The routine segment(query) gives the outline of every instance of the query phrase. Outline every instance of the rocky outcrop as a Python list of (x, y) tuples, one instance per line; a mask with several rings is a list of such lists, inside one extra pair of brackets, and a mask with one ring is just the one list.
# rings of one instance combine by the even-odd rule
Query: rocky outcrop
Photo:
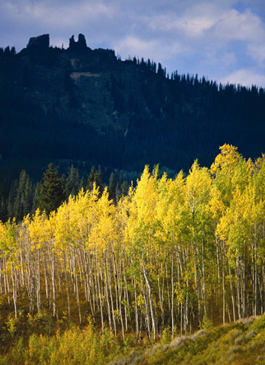
[(49, 34), (45, 34), (37, 37), (34, 37), (30, 38), (29, 43), (28, 41), (27, 49), (45, 49), (49, 48), (50, 41)]
[(87, 46), (85, 36), (83, 34), (79, 34), (77, 43), (74, 39), (74, 34), (69, 40), (69, 50), (74, 51), (81, 51), (87, 49)]

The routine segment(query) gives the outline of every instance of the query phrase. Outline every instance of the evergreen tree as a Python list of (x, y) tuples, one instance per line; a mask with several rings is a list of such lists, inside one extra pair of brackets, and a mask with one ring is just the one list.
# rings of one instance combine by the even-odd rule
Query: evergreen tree
[(18, 184), (17, 194), (14, 203), (14, 214), (17, 221), (17, 222), (22, 221), (23, 217), (30, 213), (32, 209), (33, 201), (33, 188), (32, 183), (29, 176), (27, 174), (25, 170), (21, 170), (20, 176)]
[(7, 217), (9, 218), (13, 218), (15, 215), (15, 209), (14, 205), (17, 193), (18, 187), (18, 181), (16, 180), (12, 182), (11, 187), (9, 193), (7, 204)]
[(6, 179), (5, 179), (2, 186), (1, 185), (0, 200), (0, 220), (3, 222), (7, 221), (8, 217), (7, 210), (8, 195), (8, 190), (7, 183)]
[(59, 175), (59, 173), (54, 167), (52, 163), (48, 165), (48, 168), (44, 174), (43, 182), (41, 183), (40, 190), (40, 194), (37, 203), (37, 207), (42, 211), (46, 210), (47, 215), (58, 208), (64, 200), (65, 198), (62, 181)]
[(109, 198), (113, 200), (115, 203), (116, 201), (116, 181), (115, 174), (112, 172), (109, 179), (109, 184), (108, 188), (109, 192)]
[(67, 198), (71, 195), (75, 196), (76, 195), (78, 194), (80, 186), (79, 176), (79, 172), (78, 169), (74, 168), (74, 166), (72, 165), (69, 171), (68, 176), (66, 180), (65, 189), (65, 193)]
[(99, 190), (102, 195), (103, 190), (103, 186), (102, 177), (103, 174), (100, 166), (98, 170), (96, 170), (95, 166), (93, 166), (90, 173), (88, 180), (88, 184), (87, 189), (91, 191), (93, 188), (94, 183), (97, 186), (95, 187), (99, 187)]

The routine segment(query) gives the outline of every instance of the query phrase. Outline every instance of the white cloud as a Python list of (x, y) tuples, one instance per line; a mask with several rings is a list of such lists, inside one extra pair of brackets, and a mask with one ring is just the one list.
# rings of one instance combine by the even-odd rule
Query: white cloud
[[(157, 62), (161, 62), (170, 72), (178, 69), (182, 73), (199, 73), (219, 80), (225, 75), (238, 78), (243, 71), (251, 67), (249, 74), (256, 83), (257, 75), (262, 76), (265, 71), (265, 11), (264, 0), (154, 0), (90, 0), (2, 0), (0, 4), (0, 25), (1, 47), (8, 45), (15, 46), (19, 50), (26, 46), (27, 42), (30, 37), (46, 33), (50, 34), (51, 44), (60, 46), (63, 42), (67, 48), (69, 37), (73, 34), (77, 37), (78, 33), (83, 33), (86, 37), (88, 46), (92, 48), (103, 47), (112, 48), (124, 58), (131, 56), (149, 58)], [(258, 80), (264, 81), (261, 76)]]
[(153, 40), (145, 41), (138, 38), (134, 36), (128, 36), (118, 41), (113, 43), (113, 47), (122, 58), (125, 59), (129, 56), (132, 57), (137, 56), (135, 57), (142, 58), (140, 57), (148, 58), (152, 57), (156, 50), (158, 49), (159, 45), (157, 40)]
[(246, 69), (242, 68), (233, 72), (225, 77), (219, 80), (222, 84), (224, 84), (228, 83), (237, 85), (238, 84), (248, 87), (250, 87), (253, 85), (261, 86), (259, 85), (265, 85), (265, 75), (260, 73), (259, 72), (258, 70)]
[(213, 34), (215, 38), (221, 41), (231, 41), (235, 40), (256, 42), (264, 39), (265, 34), (264, 27), (260, 19), (256, 15), (252, 14), (248, 8), (245, 13), (240, 13), (234, 9), (230, 9), (230, 10), (222, 14), (216, 23)]

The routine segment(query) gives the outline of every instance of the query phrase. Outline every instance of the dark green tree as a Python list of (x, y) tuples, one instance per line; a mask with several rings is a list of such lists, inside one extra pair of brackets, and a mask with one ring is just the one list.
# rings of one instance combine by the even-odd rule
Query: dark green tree
[(128, 181), (123, 181), (122, 185), (121, 183), (121, 188), (120, 188), (122, 196), (126, 196), (128, 193), (129, 189), (129, 185)]
[(99, 187), (100, 193), (102, 193), (104, 188), (102, 180), (102, 176), (103, 174), (100, 166), (98, 170), (97, 171), (94, 165), (92, 168), (88, 179), (88, 183), (87, 188), (88, 190), (92, 190), (95, 183), (96, 188), (97, 187)]
[(59, 207), (65, 199), (65, 195), (64, 193), (62, 181), (59, 175), (59, 173), (54, 167), (52, 163), (48, 165), (48, 168), (44, 174), (43, 180), (40, 186), (40, 194), (37, 200), (37, 206), (41, 211), (45, 210), (48, 215)]
[(34, 192), (32, 183), (29, 176), (27, 174), (25, 170), (22, 170), (20, 174), (18, 185), (17, 192), (14, 203), (14, 207), (13, 208), (15, 217), (17, 222), (18, 222), (22, 221), (23, 217), (30, 213), (32, 209)]
[(65, 194), (67, 198), (71, 195), (75, 196), (76, 195), (78, 194), (80, 187), (79, 171), (72, 165), (69, 171), (68, 176), (66, 180), (65, 189)]
[(116, 181), (115, 174), (112, 172), (109, 179), (109, 184), (108, 188), (109, 192), (109, 198), (113, 200), (115, 203), (116, 201)]
[(6, 222), (8, 219), (7, 211), (8, 197), (9, 196), (7, 182), (5, 178), (3, 185), (1, 186), (0, 193), (0, 219), (2, 222)]

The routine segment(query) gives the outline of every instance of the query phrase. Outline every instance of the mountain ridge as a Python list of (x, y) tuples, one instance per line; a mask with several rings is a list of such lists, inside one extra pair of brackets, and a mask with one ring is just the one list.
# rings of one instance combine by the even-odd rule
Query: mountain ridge
[(0, 140), (2, 160), (0, 169), (14, 160), (18, 161), (21, 168), (34, 170), (36, 165), (46, 166), (50, 162), (56, 160), (86, 161), (90, 165), (100, 165), (111, 170), (116, 169), (141, 172), (145, 164), (153, 165), (158, 163), (176, 172), (182, 169), (187, 172), (195, 159), (199, 159), (200, 164), (208, 166), (218, 151), (219, 146), (228, 143), (238, 146), (240, 152), (245, 156), (255, 158), (265, 151), (264, 137), (265, 105), (264, 91), (254, 86), (248, 89), (239, 85), (220, 85), (205, 78), (199, 79), (197, 75), (180, 75), (176, 72), (169, 77), (162, 65), (149, 60), (120, 60), (113, 50), (97, 49), (93, 50), (87, 46), (85, 36), (80, 33), (76, 42), (72, 35), (67, 49), (50, 47), (49, 33), (29, 39), (28, 46), (16, 54), (14, 49), (0, 50), (0, 81), (2, 86), (0, 90)]

